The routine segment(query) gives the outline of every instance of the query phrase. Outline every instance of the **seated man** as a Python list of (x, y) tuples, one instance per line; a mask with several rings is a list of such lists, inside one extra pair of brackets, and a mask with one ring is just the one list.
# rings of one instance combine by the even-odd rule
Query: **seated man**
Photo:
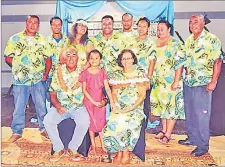
[[(78, 58), (76, 50), (71, 49), (65, 51), (66, 55), (63, 55), (65, 59), (65, 64), (59, 65), (53, 77), (52, 82), (50, 88), (50, 98), (53, 105), (51, 109), (47, 114), (44, 119), (44, 123), (45, 127), (53, 146), (54, 154), (50, 156), (50, 161), (54, 162), (58, 161), (61, 157), (67, 153), (72, 161), (80, 161), (80, 156), (77, 152), (79, 146), (80, 146), (89, 127), (90, 122), (88, 113), (82, 103), (83, 98), (82, 89), (79, 82), (78, 83), (79, 75), (77, 72), (77, 66)], [(59, 131), (58, 133), (57, 125), (63, 120), (68, 118), (72, 118), (75, 122), (76, 126), (71, 140), (68, 146), (68, 150), (65, 152), (64, 146), (59, 136)]]

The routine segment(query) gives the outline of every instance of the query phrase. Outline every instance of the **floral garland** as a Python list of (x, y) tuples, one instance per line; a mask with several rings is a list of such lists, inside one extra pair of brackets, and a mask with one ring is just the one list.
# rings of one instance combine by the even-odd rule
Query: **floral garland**
[(61, 88), (64, 92), (66, 92), (70, 89), (73, 90), (77, 89), (80, 85), (81, 84), (77, 81), (78, 82), (74, 82), (74, 80), (72, 79), (72, 83), (71, 80), (71, 78), (75, 78), (78, 78), (78, 74), (74, 74), (74, 75), (69, 77), (65, 77), (65, 74), (63, 77), (63, 73), (66, 73), (66, 66), (64, 63), (63, 65), (59, 65), (57, 71), (57, 73), (59, 84)]

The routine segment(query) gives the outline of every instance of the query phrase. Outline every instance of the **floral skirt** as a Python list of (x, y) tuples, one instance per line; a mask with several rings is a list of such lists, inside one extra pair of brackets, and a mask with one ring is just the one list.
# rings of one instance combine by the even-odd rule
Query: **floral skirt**
[(139, 138), (141, 129), (142, 122), (145, 117), (144, 113), (143, 112), (143, 108), (139, 107), (138, 108), (130, 112), (126, 113), (121, 113), (117, 114), (111, 113), (109, 120), (103, 131), (104, 138), (103, 139), (105, 148), (110, 152), (113, 153), (124, 151), (128, 146), (129, 151), (133, 151), (134, 148)]

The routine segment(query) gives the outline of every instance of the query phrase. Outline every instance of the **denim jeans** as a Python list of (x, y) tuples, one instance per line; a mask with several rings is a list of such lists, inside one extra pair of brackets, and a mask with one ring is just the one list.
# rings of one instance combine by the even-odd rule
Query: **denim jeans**
[(55, 151), (59, 151), (64, 149), (64, 146), (59, 136), (59, 133), (57, 127), (59, 123), (63, 120), (68, 118), (72, 118), (75, 122), (76, 125), (72, 139), (69, 144), (68, 147), (70, 149), (74, 151), (77, 151), (80, 145), (81, 145), (85, 135), (86, 135), (88, 129), (90, 124), (89, 116), (87, 111), (85, 107), (80, 108), (76, 110), (72, 108), (66, 111), (66, 113), (62, 114), (63, 115), (59, 114), (56, 108), (52, 107), (50, 111), (51, 112), (48, 112), (44, 119), (44, 124), (49, 137), (52, 143), (54, 152)]
[(186, 120), (187, 134), (188, 138), (193, 144), (197, 145), (198, 149), (202, 150), (203, 151), (208, 151), (209, 147), (210, 129), (209, 127), (210, 123), (211, 108), (212, 98), (212, 90), (211, 92), (207, 92), (206, 90), (206, 86), (202, 86), (190, 87), (184, 85), (184, 104)]
[(44, 127), (43, 122), (45, 116), (47, 112), (46, 105), (46, 92), (45, 83), (42, 81), (39, 82), (35, 84), (31, 84), (30, 86), (24, 85), (13, 85), (13, 91), (15, 110), (14, 108), (13, 118), (11, 126), (13, 134), (17, 134), (22, 135), (22, 132), (25, 127), (25, 110), (30, 94), (32, 97), (32, 99), (34, 103), (37, 116), (39, 124), (39, 128), (42, 133), (44, 131)]
[(46, 98), (49, 103), (50, 101), (50, 94), (49, 90), (52, 80), (52, 78), (48, 78), (46, 81), (46, 91), (47, 93)]

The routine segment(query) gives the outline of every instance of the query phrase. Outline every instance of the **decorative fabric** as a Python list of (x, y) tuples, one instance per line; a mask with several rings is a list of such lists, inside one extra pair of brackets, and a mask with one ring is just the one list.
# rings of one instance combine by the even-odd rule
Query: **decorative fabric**
[(4, 53), (5, 56), (8, 56), (13, 58), (12, 65), (12, 83), (16, 85), (31, 85), (31, 83), (37, 83), (41, 81), (42, 79), (43, 74), (45, 71), (45, 63), (44, 58), (47, 58), (52, 56), (50, 47), (45, 37), (37, 33), (34, 37), (30, 37), (25, 34), (25, 30), (10, 37), (7, 43)]
[[(142, 71), (139, 71), (135, 68), (134, 72), (128, 73), (117, 72), (114, 76), (109, 82), (112, 86), (112, 91), (117, 88), (117, 95), (116, 93), (117, 101), (117, 105), (120, 109), (121, 113), (118, 114), (110, 113), (109, 121), (104, 129), (104, 145), (109, 151), (113, 153), (117, 152), (124, 151), (127, 146), (129, 151), (133, 151), (134, 148), (139, 138), (141, 129), (141, 124), (145, 116), (143, 109), (143, 102), (134, 110), (126, 113), (122, 113), (123, 109), (130, 106), (134, 105), (138, 97), (138, 86), (147, 86), (148, 80)], [(121, 82), (122, 79), (125, 82)]]
[(58, 66), (56, 71), (53, 77), (50, 87), (49, 91), (57, 92), (57, 98), (61, 105), (67, 109), (74, 108), (78, 109), (78, 108), (82, 107), (83, 95), (81, 85), (79, 82), (79, 74), (77, 70), (70, 72), (67, 69), (66, 65), (64, 64)]
[(60, 50), (68, 41), (68, 39), (66, 35), (63, 35), (61, 40), (58, 42), (51, 36), (47, 37), (47, 39), (49, 43), (53, 53), (52, 60), (52, 65), (51, 69), (49, 73), (49, 78), (52, 78), (53, 77), (53, 73), (54, 74), (59, 62), (59, 58)]
[(173, 39), (165, 46), (160, 48), (156, 47), (156, 61), (154, 70), (153, 75), (153, 85), (150, 97), (151, 109), (151, 113), (155, 116), (159, 116), (163, 119), (184, 119), (184, 111), (183, 88), (183, 81), (182, 78), (179, 82), (180, 88), (177, 88), (175, 92), (170, 88), (174, 80), (175, 75), (175, 71), (180, 67), (185, 65), (186, 61), (186, 57), (184, 48), (182, 44), (178, 41)]
[(193, 34), (189, 36), (185, 43), (186, 50), (187, 56), (187, 73), (185, 81), (185, 84), (191, 87), (195, 86), (199, 86), (206, 85), (211, 81), (213, 73), (213, 68), (215, 60), (219, 58), (222, 58), (221, 49), (221, 42), (215, 35), (210, 33), (205, 30), (203, 30), (199, 37), (195, 40), (194, 41)]
[(156, 53), (155, 49), (156, 45), (155, 40), (152, 39), (148, 37), (143, 40), (139, 41), (138, 42), (135, 38), (135, 42), (131, 43), (129, 47), (128, 48), (132, 50), (135, 54), (137, 58), (139, 66), (144, 69), (146, 76), (148, 73), (149, 65), (150, 60), (152, 60), (156, 57)]
[(108, 39), (105, 38), (102, 33), (100, 33), (90, 39), (88, 43), (88, 45), (93, 45), (95, 49), (99, 50), (102, 53), (103, 57), (101, 63), (101, 68), (105, 69), (108, 75), (108, 78), (111, 79), (114, 72), (122, 70), (121, 69), (121, 67), (119, 67), (117, 62), (117, 58), (119, 54), (120, 48), (121, 47), (119, 42), (118, 42), (121, 37), (119, 36), (122, 34), (117, 33), (113, 33), (111, 37)]

